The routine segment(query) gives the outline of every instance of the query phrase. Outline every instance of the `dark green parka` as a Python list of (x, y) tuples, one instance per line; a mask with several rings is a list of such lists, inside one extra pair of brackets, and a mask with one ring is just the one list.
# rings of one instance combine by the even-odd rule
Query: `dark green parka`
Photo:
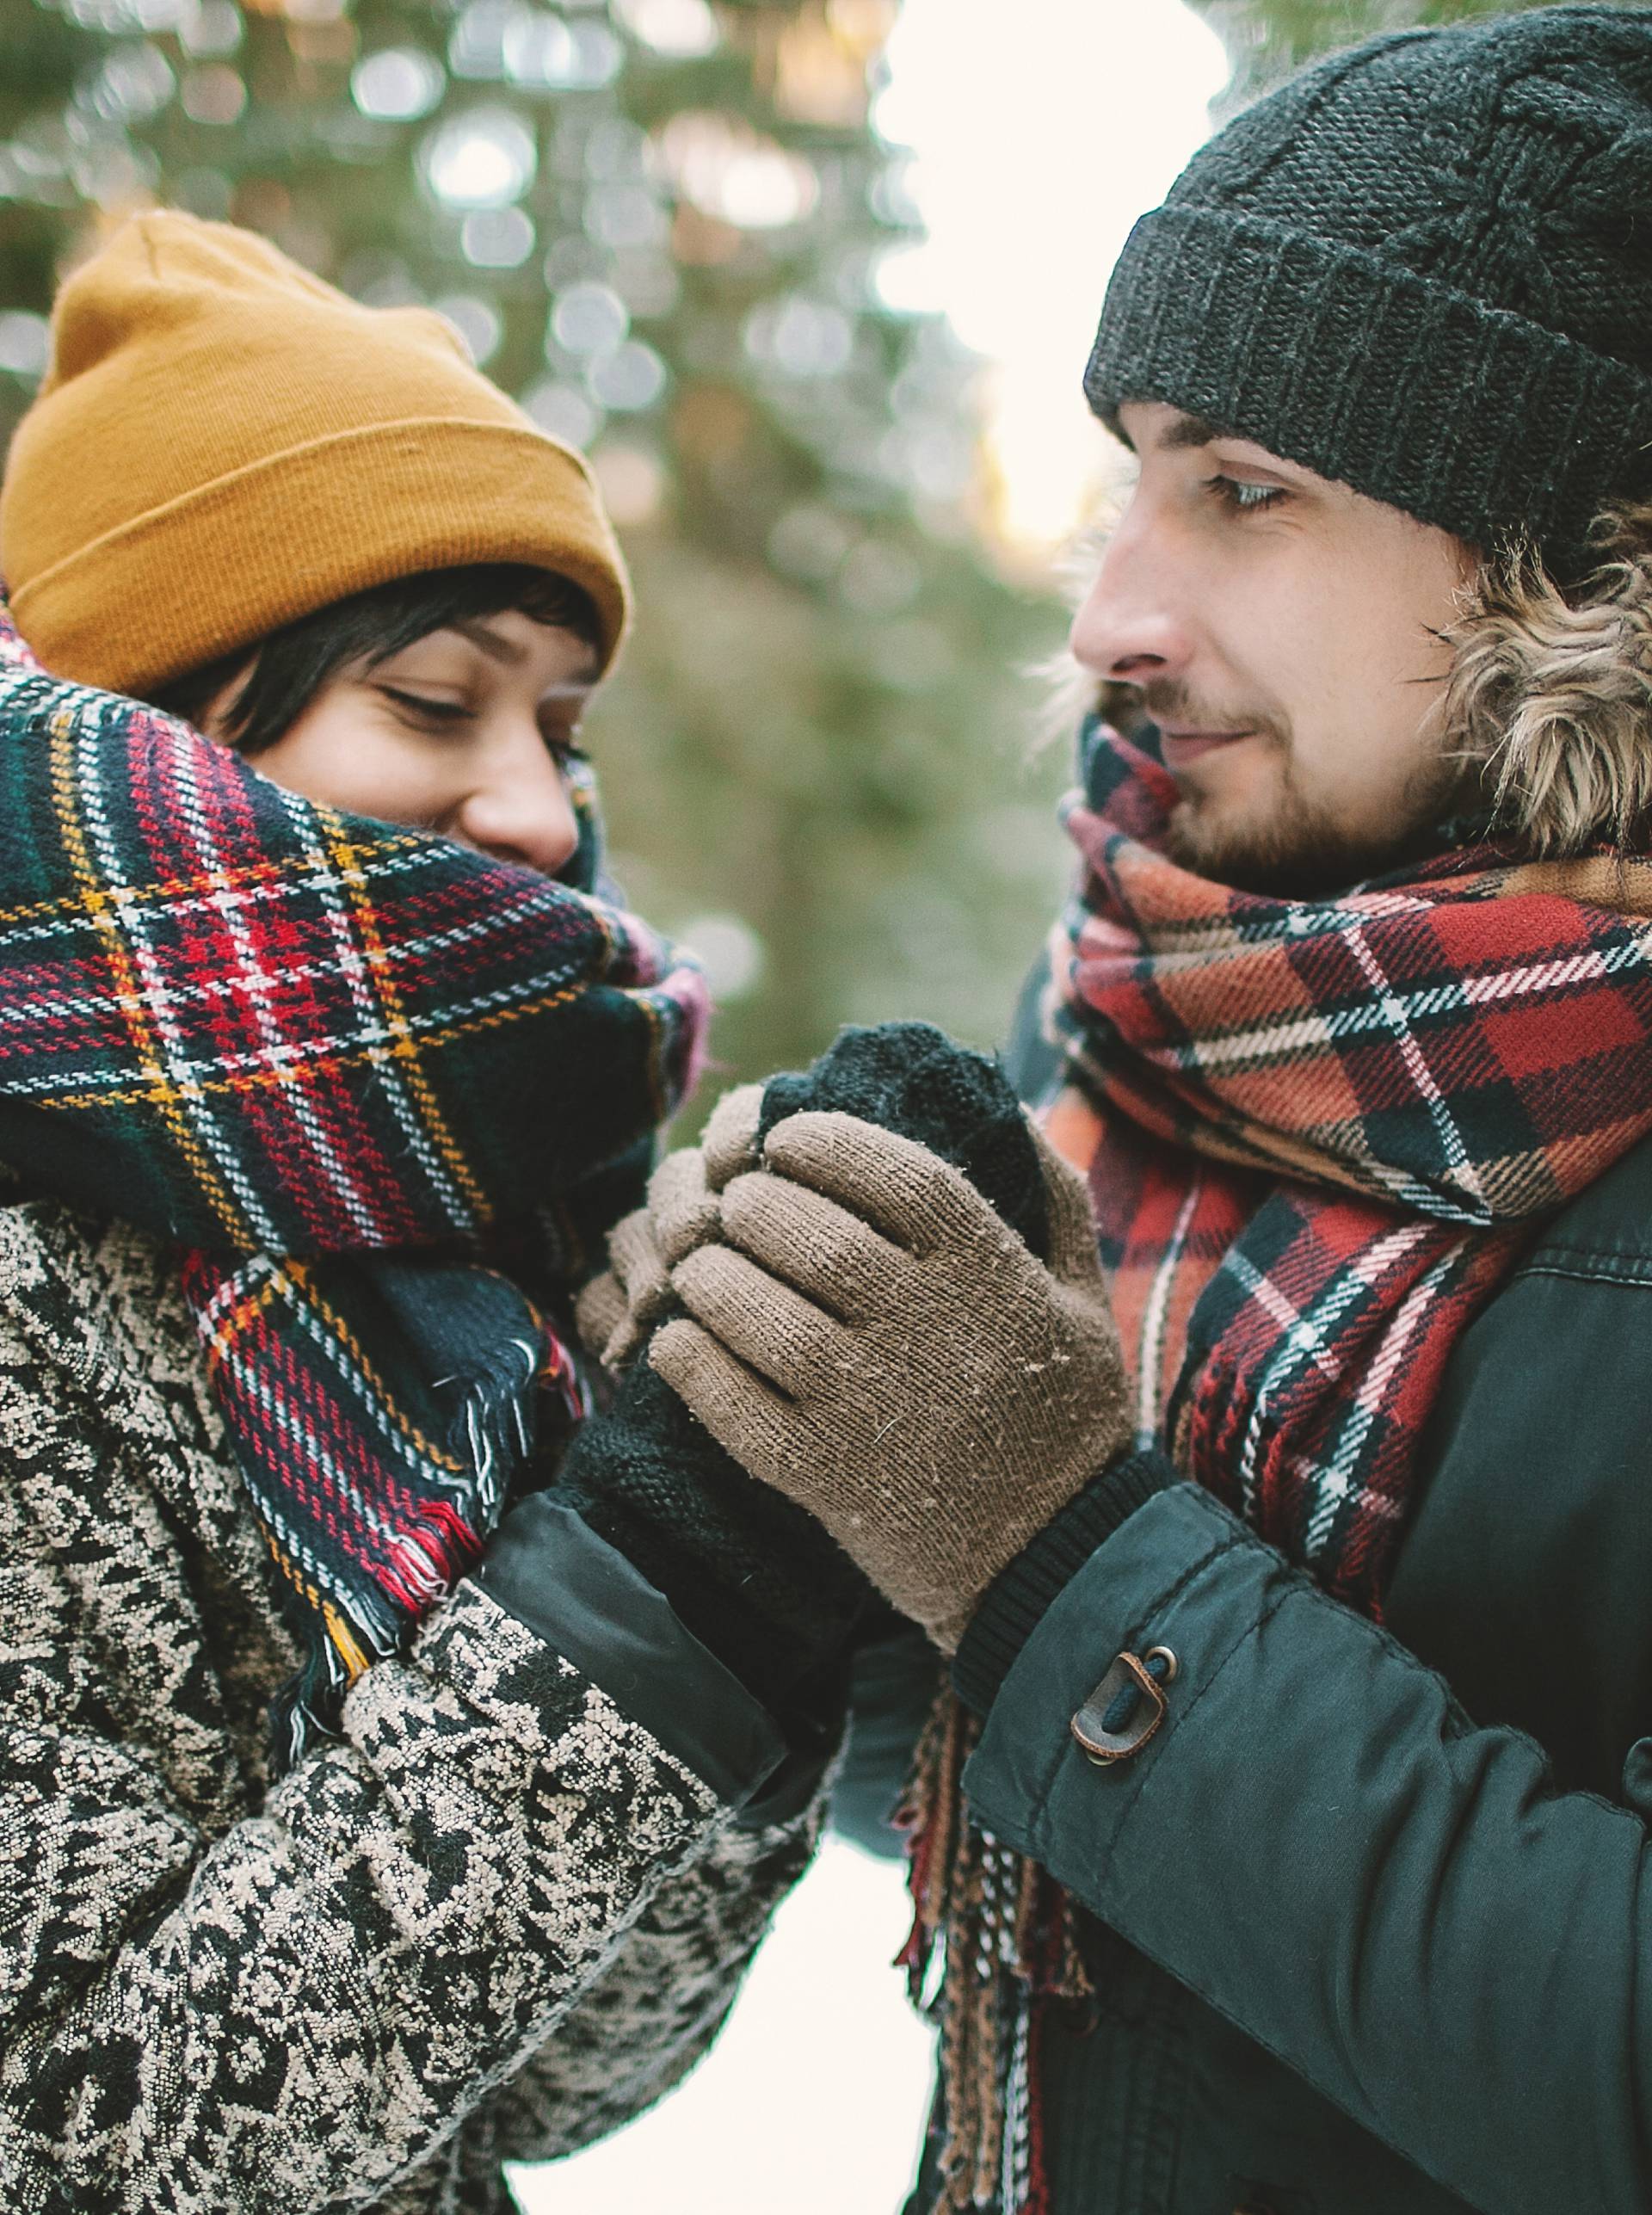
[[(1176, 1484), (1143, 1505), (1059, 1592), (1001, 1685), (965, 1784), (977, 1819), (1048, 1867), (1082, 1902), (1099, 2006), (1088, 2030), (1058, 2009), (1042, 2073), (1056, 2215), (1644, 2215), (1652, 2204), (1652, 1145), (1642, 1145), (1555, 1220), (1462, 1342), (1449, 1370), (1381, 1628), (1327, 1597), (1205, 1493)], [(1069, 1721), (1119, 1652), (1158, 1645), (1179, 1658), (1163, 1724), (1137, 1755), (1101, 1768), (1075, 1743)]]

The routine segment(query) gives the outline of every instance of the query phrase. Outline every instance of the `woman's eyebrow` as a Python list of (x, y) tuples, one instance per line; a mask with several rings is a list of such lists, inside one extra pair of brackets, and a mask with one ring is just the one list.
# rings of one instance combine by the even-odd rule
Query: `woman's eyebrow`
[(508, 666), (515, 666), (525, 657), (527, 649), (490, 629), (484, 620), (459, 618), (454, 620), (448, 626), (472, 642), (491, 658)]
[[(464, 636), (494, 660), (507, 666), (518, 666), (525, 658), (529, 649), (492, 630), (483, 618), (459, 618), (448, 626)], [(589, 649), (586, 660), (562, 680), (558, 690), (589, 689), (596, 683), (601, 673), (595, 651)]]

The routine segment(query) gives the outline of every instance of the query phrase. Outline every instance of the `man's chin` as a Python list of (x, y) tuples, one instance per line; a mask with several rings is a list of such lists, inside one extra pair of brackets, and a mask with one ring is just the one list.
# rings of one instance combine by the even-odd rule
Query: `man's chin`
[(1264, 823), (1233, 818), (1211, 805), (1184, 799), (1171, 811), (1166, 841), (1169, 856), (1181, 867), (1206, 879), (1236, 890), (1273, 898), (1304, 900), (1331, 898), (1415, 857), (1419, 849), (1417, 833), (1401, 842), (1352, 841), (1333, 820), (1299, 803)]

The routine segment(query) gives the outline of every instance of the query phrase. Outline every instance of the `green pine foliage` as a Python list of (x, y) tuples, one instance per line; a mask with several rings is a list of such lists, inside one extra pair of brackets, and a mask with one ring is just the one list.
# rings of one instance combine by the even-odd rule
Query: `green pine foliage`
[[(1234, 62), (1234, 76), (1223, 105), (1229, 108), (1261, 93), (1314, 58), (1390, 30), (1450, 23), (1480, 15), (1515, 14), (1528, 7), (1552, 4), (1552, 0), (1189, 0), (1221, 34)], [(1641, 6), (1644, 0), (1605, 0), (1605, 5)]]
[(0, 0), (0, 441), (29, 399), (55, 278), (112, 218), (155, 201), (247, 224), (361, 299), (435, 303), (458, 322), (485, 368), (549, 429), (587, 447), (610, 496), (637, 573), (640, 616), (633, 644), (592, 727), (618, 872), (632, 902), (668, 929), (698, 933), (731, 986), (712, 1046), (730, 1080), (809, 1058), (844, 1021), (926, 1014), (978, 1043), (996, 1041), (1068, 871), (1051, 806), (1066, 770), (1057, 753), (1028, 761), (1037, 688), (1023, 670), (1060, 640), (1063, 611), (1000, 577), (965, 520), (972, 463), (971, 365), (939, 319), (891, 313), (876, 290), (878, 256), (912, 234), (898, 152), (879, 142), (866, 114), (893, 0)]

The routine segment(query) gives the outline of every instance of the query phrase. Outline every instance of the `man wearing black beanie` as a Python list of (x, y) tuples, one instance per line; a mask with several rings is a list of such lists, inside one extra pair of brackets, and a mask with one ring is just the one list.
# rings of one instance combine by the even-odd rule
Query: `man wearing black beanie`
[[(1134, 232), (1110, 287), (1085, 386), (1141, 466), (1072, 638), (1114, 721), (1088, 720), (1069, 826), (1082, 863), (1017, 1071), (1054, 1148), (1088, 1184), (1118, 1337), (1103, 1330), (1075, 1241), (1018, 1242), (959, 1165), (855, 1114), (793, 1113), (714, 1194), (647, 1358), (737, 1462), (806, 1509), (952, 1663), (913, 1792), (917, 1971), (941, 1972), (942, 2084), (914, 2209), (1045, 2215), (1635, 2215), (1652, 2206), (1652, 1909), (1644, 1879), (1652, 1804), (1652, 10), (1586, 5), (1393, 34), (1322, 64), (1229, 125)], [(1069, 1224), (1076, 1182), (1041, 1151), (1048, 1222)]]

